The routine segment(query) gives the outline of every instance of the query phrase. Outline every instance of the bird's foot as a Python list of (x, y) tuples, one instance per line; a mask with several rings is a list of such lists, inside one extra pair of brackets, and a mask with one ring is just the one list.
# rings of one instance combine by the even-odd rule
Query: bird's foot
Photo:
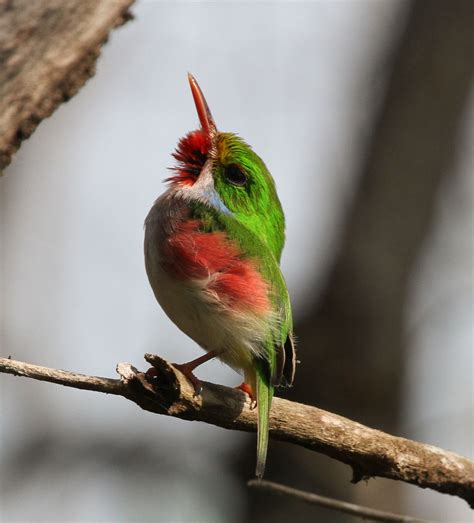
[(250, 385), (244, 382), (242, 384), (234, 388), (241, 391), (248, 395), (251, 401), (250, 407), (253, 411), (257, 405), (257, 401), (253, 393), (252, 389)]
[(199, 396), (202, 392), (203, 388), (202, 383), (193, 373), (195, 366), (191, 363), (178, 364), (172, 363), (173, 367), (179, 370), (188, 380), (193, 386), (195, 392), (194, 396)]
[(202, 393), (203, 387), (201, 381), (195, 376), (193, 372), (195, 368), (204, 363), (208, 361), (216, 356), (216, 351), (210, 351), (210, 352), (191, 361), (183, 364), (172, 363), (173, 366), (186, 376), (186, 378), (190, 381), (194, 388), (195, 392), (194, 396), (198, 396)]

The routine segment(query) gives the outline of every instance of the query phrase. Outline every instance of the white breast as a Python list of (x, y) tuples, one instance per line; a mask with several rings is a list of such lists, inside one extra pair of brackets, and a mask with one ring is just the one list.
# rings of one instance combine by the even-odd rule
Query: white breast
[(250, 312), (236, 312), (226, 307), (213, 292), (209, 291), (208, 286), (213, 279), (212, 273), (206, 279), (178, 280), (169, 275), (163, 267), (160, 247), (172, 230), (176, 220), (185, 219), (186, 208), (183, 202), (172, 197), (169, 193), (165, 193), (153, 206), (145, 222), (145, 261), (148, 277), (156, 298), (169, 318), (186, 334), (194, 340), (206, 351), (215, 351), (219, 353), (219, 358), (234, 369), (245, 369), (252, 365), (253, 356), (263, 351), (263, 341), (268, 338), (272, 318), (259, 316)]

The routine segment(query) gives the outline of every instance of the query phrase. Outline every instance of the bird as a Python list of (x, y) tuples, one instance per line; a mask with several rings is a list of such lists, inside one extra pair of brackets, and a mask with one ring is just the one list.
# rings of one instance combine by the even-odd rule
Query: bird
[(281, 256), (285, 241), (285, 218), (273, 179), (263, 161), (238, 134), (218, 130), (204, 95), (194, 76), (187, 74), (200, 126), (180, 139), (173, 154), (176, 164), (172, 167), (173, 175), (165, 180), (168, 184), (167, 190), (156, 199), (145, 220), (144, 254), (146, 272), (156, 299), (172, 322), (203, 349), (205, 354), (187, 363), (173, 365), (184, 374), (193, 386), (196, 394), (201, 394), (202, 384), (194, 373), (196, 367), (213, 358), (217, 358), (244, 376), (244, 382), (238, 387), (250, 396), (252, 405), (257, 411), (257, 435), (256, 478), (262, 478), (265, 470), (269, 435), (269, 415), (275, 387), (292, 385), (295, 374), (296, 358), (290, 297), (280, 267)]

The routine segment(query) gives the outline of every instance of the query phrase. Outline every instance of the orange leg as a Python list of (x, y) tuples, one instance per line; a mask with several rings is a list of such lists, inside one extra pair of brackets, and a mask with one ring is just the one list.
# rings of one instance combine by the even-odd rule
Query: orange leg
[(253, 391), (250, 385), (244, 382), (242, 384), (236, 387), (235, 388), (242, 391), (243, 392), (249, 396), (251, 401), (251, 409), (254, 409), (257, 405), (257, 401), (253, 393)]
[(216, 356), (216, 352), (212, 351), (206, 354), (191, 361), (183, 364), (179, 364), (173, 363), (172, 365), (182, 373), (190, 381), (193, 386), (195, 391), (195, 395), (200, 395), (202, 391), (202, 384), (200, 380), (194, 375), (193, 371), (200, 365), (208, 361)]

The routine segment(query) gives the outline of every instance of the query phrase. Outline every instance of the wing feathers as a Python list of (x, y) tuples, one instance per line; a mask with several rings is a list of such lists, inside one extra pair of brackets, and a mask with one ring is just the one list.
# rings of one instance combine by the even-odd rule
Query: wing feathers
[(288, 335), (283, 348), (283, 352), (285, 353), (285, 363), (283, 369), (283, 380), (286, 382), (285, 385), (290, 387), (293, 383), (296, 369), (296, 351), (294, 338), (292, 331)]

